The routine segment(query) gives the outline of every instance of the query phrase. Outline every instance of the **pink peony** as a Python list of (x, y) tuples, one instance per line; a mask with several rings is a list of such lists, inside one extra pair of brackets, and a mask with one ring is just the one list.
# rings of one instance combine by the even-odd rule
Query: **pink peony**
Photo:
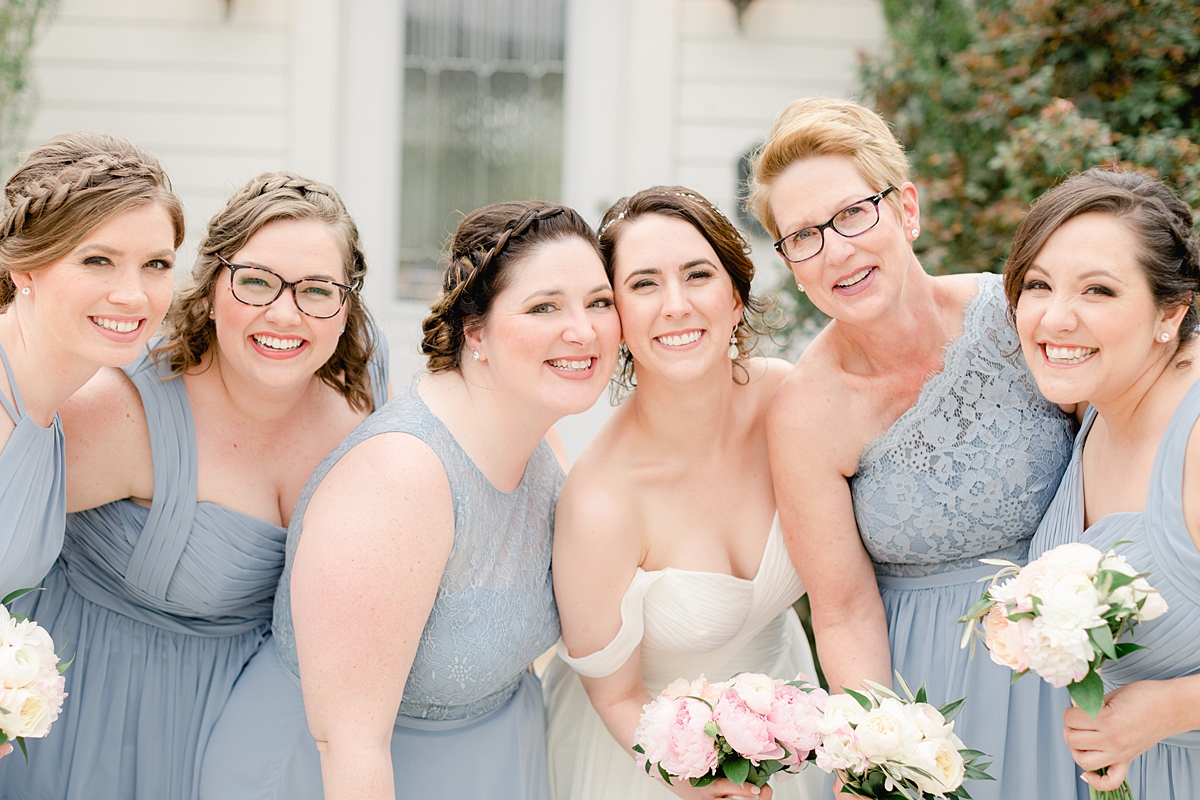
[(670, 774), (684, 779), (703, 776), (716, 768), (718, 764), (714, 739), (705, 730), (705, 725), (713, 720), (711, 709), (702, 701), (687, 697), (673, 697), (663, 694), (645, 706), (634, 739), (634, 744), (643, 747), (645, 761), (660, 766)]
[(735, 751), (755, 764), (767, 759), (782, 759), (785, 753), (775, 740), (764, 717), (753, 712), (737, 692), (731, 688), (727, 688), (721, 695), (714, 710), (713, 716), (727, 742)]
[(765, 718), (769, 734), (792, 754), (782, 761), (789, 766), (799, 766), (820, 743), (821, 735), (818, 725), (824, 718), (824, 706), (827, 694), (818, 688), (809, 693), (781, 682), (776, 687), (771, 709)]

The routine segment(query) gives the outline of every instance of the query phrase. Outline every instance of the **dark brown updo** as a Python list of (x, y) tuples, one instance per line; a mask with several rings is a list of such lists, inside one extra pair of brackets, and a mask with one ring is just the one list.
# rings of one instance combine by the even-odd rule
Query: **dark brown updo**
[(460, 366), (466, 331), (483, 325), (495, 298), (507, 286), (512, 266), (542, 244), (577, 237), (599, 252), (595, 232), (575, 210), (558, 204), (530, 201), (511, 201), (488, 205), (468, 214), (458, 226), (451, 240), (441, 290), (431, 305), (431, 313), (424, 319), (421, 351), (427, 358), (427, 368), (432, 373), (450, 371)]
[(1196, 301), (1200, 286), (1200, 246), (1194, 233), (1192, 211), (1173, 190), (1160, 181), (1141, 173), (1119, 172), (1097, 167), (1072, 177), (1047, 192), (1038, 199), (1018, 228), (1004, 273), (1005, 290), (1013, 319), (1026, 273), (1050, 236), (1072, 218), (1092, 211), (1109, 214), (1127, 224), (1140, 245), (1135, 255), (1146, 277), (1156, 305), (1160, 310), (1188, 306), (1177, 336), (1176, 353), (1196, 336), (1198, 317)]
[[(739, 353), (737, 364), (742, 367), (744, 359), (750, 356), (759, 333), (751, 320), (760, 319), (768, 307), (750, 292), (756, 267), (749, 256), (750, 249), (746, 240), (727, 217), (699, 193), (682, 186), (655, 186), (619, 200), (605, 213), (600, 228), (600, 248), (610, 282), (614, 279), (615, 251), (621, 232), (628, 224), (642, 216), (654, 214), (680, 219), (692, 225), (711, 246), (731, 280), (735, 290), (743, 305), (742, 315), (734, 332)], [(627, 390), (636, 386), (633, 360), (627, 349), (622, 346), (613, 380), (618, 386)]]

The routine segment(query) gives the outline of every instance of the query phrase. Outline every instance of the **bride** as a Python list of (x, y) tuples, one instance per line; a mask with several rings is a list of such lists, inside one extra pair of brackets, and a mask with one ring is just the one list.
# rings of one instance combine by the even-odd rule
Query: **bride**
[[(808, 644), (791, 606), (805, 591), (791, 564), (780, 531), (768, 461), (765, 420), (774, 392), (791, 368), (784, 360), (747, 357), (752, 332), (746, 318), (756, 305), (749, 292), (754, 271), (742, 236), (707, 200), (682, 187), (654, 187), (620, 201), (607, 211), (601, 229), (601, 245), (622, 323), (625, 346), (618, 368), (621, 387), (632, 389), (569, 474), (557, 506), (552, 576), (564, 634), (546, 675), (550, 786), (557, 800), (627, 800), (665, 798), (771, 797), (772, 791), (722, 780), (701, 789), (648, 777), (630, 749), (643, 705), (675, 678), (724, 680), (748, 670), (786, 679), (814, 672)], [(821, 777), (811, 766), (800, 779), (774, 780), (776, 798), (816, 798)]]

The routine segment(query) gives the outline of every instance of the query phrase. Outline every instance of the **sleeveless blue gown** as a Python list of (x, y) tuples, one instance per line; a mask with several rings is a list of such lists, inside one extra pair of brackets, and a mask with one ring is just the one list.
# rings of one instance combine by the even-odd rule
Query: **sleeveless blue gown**
[[(1106, 663), (1101, 672), (1106, 692), (1141, 680), (1164, 680), (1196, 674), (1200, 669), (1200, 557), (1183, 517), (1183, 472), (1188, 438), (1200, 416), (1200, 381), (1193, 385), (1173, 415), (1156, 455), (1143, 512), (1110, 513), (1085, 530), (1082, 457), (1084, 444), (1097, 413), (1090, 408), (1075, 443), (1074, 454), (1058, 492), (1033, 540), (1030, 557), (1034, 558), (1049, 549), (1068, 542), (1083, 542), (1104, 551), (1120, 541), (1129, 541), (1118, 550), (1139, 572), (1150, 573), (1148, 580), (1161, 593), (1169, 608), (1167, 614), (1138, 626), (1131, 640), (1150, 648), (1134, 652), (1119, 661)], [(1127, 778), (1137, 800), (1189, 800), (1200, 797), (1200, 729), (1167, 738), (1133, 761)]]
[[(242, 669), (268, 636), (273, 596), (283, 564), (286, 529), (213, 503), (197, 501), (196, 431), (184, 382), (145, 355), (124, 369), (141, 395), (151, 441), (155, 492), (149, 510), (127, 499), (68, 515), (63, 552), (44, 582), (45, 588), (14, 603), (48, 629), (72, 665), (65, 674), (68, 696), (48, 738), (29, 742), (29, 766), (20, 757), (0, 759), (0, 798), (7, 800), (95, 800), (99, 798), (170, 800), (194, 798), (203, 746)], [(371, 373), (377, 403), (386, 398), (386, 346), (381, 343)]]
[(992, 755), (995, 782), (969, 781), (966, 787), (976, 800), (1063, 800), (1087, 792), (1061, 734), (1063, 710), (1069, 705), (1069, 694), (1030, 677), (1011, 684), (1012, 671), (993, 663), (985, 652), (961, 650), (959, 618), (982, 596), (978, 579), (996, 570), (978, 562), (982, 556), (1025, 562), (1031, 539), (1057, 488), (1071, 451), (1072, 421), (1038, 393), (1008, 319), (1000, 275), (983, 274), (978, 293), (965, 310), (963, 334), (945, 347), (943, 371), (927, 379), (914, 405), (879, 438), (865, 447), (850, 486), (858, 529), (874, 565), (886, 614), (893, 666), (914, 689), (923, 681), (935, 706), (966, 696), (967, 700), (954, 728), (967, 746)]
[(394, 727), (391, 746), (397, 798), (442, 797), (458, 800), (549, 800), (544, 713), (540, 683), (527, 666), (554, 643), (561, 632), (549, 574), (554, 506), (564, 475), (545, 440), (534, 450), (518, 488), (507, 494), (493, 487), (412, 387), (359, 426), (315, 471), (297, 504), (288, 535), (287, 562), (275, 600), (274, 641), (263, 648), (246, 669), (212, 737), (202, 769), (201, 799), (281, 798), (311, 800), (323, 797), (319, 753), (307, 726), (299, 680), (290, 605), (290, 572), (308, 501), (328, 471), (355, 445), (379, 433), (402, 432), (419, 438), (437, 454), (450, 481), (455, 523), (453, 547), (411, 668)]
[(25, 407), (6, 355), (0, 347), (0, 356), (16, 406), (0, 391), (0, 404), (16, 426), (0, 453), (0, 598), (17, 589), (37, 586), (50, 569), (62, 548), (65, 522), (65, 450), (61, 421), (57, 414), (49, 427), (44, 428), (25, 414)]

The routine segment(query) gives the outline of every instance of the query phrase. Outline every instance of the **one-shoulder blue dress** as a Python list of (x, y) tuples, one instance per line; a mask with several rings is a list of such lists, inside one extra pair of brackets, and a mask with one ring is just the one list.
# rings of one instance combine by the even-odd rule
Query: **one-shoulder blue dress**
[[(1101, 672), (1106, 692), (1141, 680), (1166, 680), (1200, 673), (1200, 555), (1183, 516), (1183, 472), (1189, 436), (1200, 416), (1200, 381), (1193, 385), (1173, 415), (1160, 444), (1152, 470), (1143, 512), (1110, 513), (1085, 529), (1082, 457), (1084, 444), (1097, 415), (1094, 408), (1089, 410), (1075, 444), (1073, 457), (1056, 496), (1034, 538), (1030, 558), (1067, 542), (1083, 542), (1103, 551), (1124, 540), (1118, 551), (1138, 572), (1149, 573), (1149, 583), (1160, 591), (1170, 610), (1163, 616), (1138, 626), (1131, 640), (1148, 648), (1104, 665)], [(1191, 800), (1200, 796), (1200, 729), (1166, 738), (1133, 761), (1127, 778), (1137, 800)]]
[(62, 548), (65, 522), (65, 450), (61, 421), (57, 414), (49, 427), (42, 427), (26, 414), (24, 404), (6, 355), (0, 347), (0, 356), (16, 406), (0, 391), (0, 405), (13, 421), (15, 428), (0, 452), (0, 598), (17, 589), (37, 586), (50, 569)]
[[(146, 415), (152, 450), (154, 490), (150, 509), (126, 499), (68, 515), (63, 552), (44, 582), (45, 590), (19, 599), (19, 610), (34, 617), (74, 661), (65, 674), (68, 697), (48, 737), (29, 742), (30, 764), (11, 757), (0, 760), (0, 798), (7, 800), (190, 800), (195, 797), (202, 749), (243, 668), (268, 636), (274, 592), (283, 566), (286, 529), (216, 504), (197, 501), (197, 452), (194, 420), (183, 380), (145, 355), (124, 370), (139, 391)], [(386, 397), (386, 348), (380, 343), (379, 361), (371, 367), (377, 403)]]
[(319, 755), (305, 718), (290, 608), (290, 572), (308, 501), (328, 471), (355, 445), (378, 434), (402, 432), (420, 439), (438, 455), (448, 477), (454, 512), (454, 543), (407, 680), (392, 736), (391, 749), (397, 798), (443, 797), (458, 800), (549, 800), (544, 709), (539, 681), (526, 667), (555, 642), (560, 632), (550, 573), (551, 539), (555, 501), (565, 475), (544, 440), (529, 459), (519, 488), (504, 494), (491, 484), (412, 387), (363, 423), (318, 467), (297, 504), (288, 535), (287, 562), (275, 600), (274, 641), (259, 652), (239, 682), (208, 746), (201, 783), (201, 799), (238, 800), (245, 798), (323, 798)]
[(882, 436), (864, 448), (851, 488), (857, 526), (874, 566), (886, 614), (893, 666), (913, 687), (924, 681), (933, 704), (968, 698), (954, 728), (967, 746), (990, 754), (995, 782), (969, 781), (967, 788), (976, 800), (1064, 800), (1086, 790), (1062, 736), (1062, 712), (1070, 704), (1068, 693), (1029, 677), (1011, 684), (1012, 672), (992, 662), (984, 651), (961, 650), (959, 620), (983, 594), (978, 579), (996, 570), (979, 563), (981, 556), (1024, 562), (1033, 535), (1058, 486), (1071, 451), (1072, 421), (1039, 394), (1008, 320), (1000, 276), (985, 274), (964, 315), (964, 332), (944, 350), (944, 369), (926, 380), (915, 403)]

